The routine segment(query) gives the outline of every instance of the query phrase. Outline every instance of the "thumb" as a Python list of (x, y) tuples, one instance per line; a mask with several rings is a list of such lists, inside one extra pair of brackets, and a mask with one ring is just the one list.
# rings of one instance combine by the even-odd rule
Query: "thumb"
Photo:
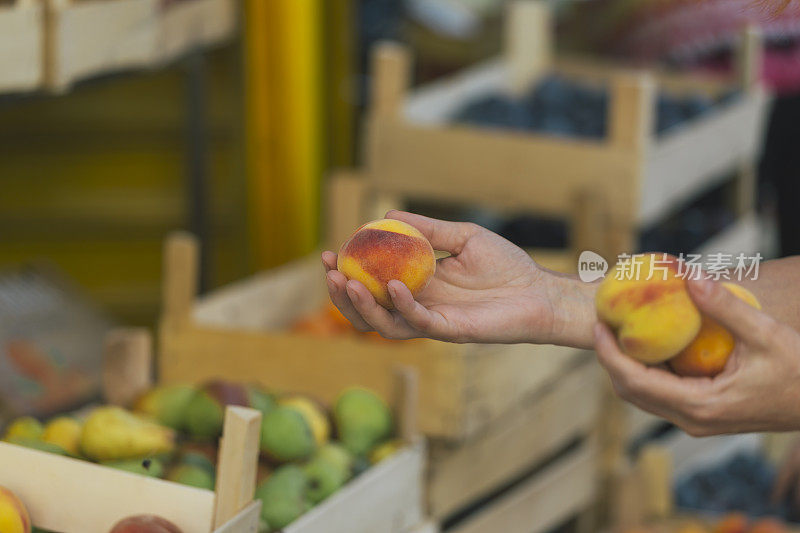
[(774, 323), (773, 319), (761, 311), (736, 296), (721, 283), (701, 278), (701, 279), (687, 279), (687, 287), (692, 299), (701, 312), (718, 322), (735, 336), (750, 344), (764, 346), (768, 340), (769, 332)]

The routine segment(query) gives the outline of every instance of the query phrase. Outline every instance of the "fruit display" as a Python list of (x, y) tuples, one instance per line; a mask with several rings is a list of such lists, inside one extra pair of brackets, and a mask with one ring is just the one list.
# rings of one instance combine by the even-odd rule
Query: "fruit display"
[[(393, 418), (390, 408), (379, 396), (367, 389), (354, 387), (342, 391), (329, 411), (314, 399), (300, 394), (276, 394), (256, 385), (215, 380), (198, 386), (162, 385), (148, 390), (135, 401), (131, 411), (115, 406), (97, 406), (81, 417), (58, 417), (44, 424), (30, 417), (15, 419), (6, 428), (3, 439), (11, 443), (98, 463), (107, 467), (149, 477), (161, 478), (192, 487), (214, 490), (216, 479), (217, 442), (221, 435), (225, 406), (236, 405), (254, 408), (262, 413), (260, 448), (261, 456), (256, 495), (262, 502), (262, 531), (276, 531), (333, 494), (359, 473), (402, 448), (402, 442), (395, 438)], [(119, 522), (112, 530), (117, 533), (171, 533), (178, 530), (159, 517), (137, 516)], [(0, 490), (0, 526), (12, 518), (6, 508), (24, 509), (18, 501)], [(18, 511), (17, 521), (27, 516)]]
[(390, 280), (400, 280), (415, 295), (426, 288), (435, 271), (436, 263), (433, 249), (430, 243), (420, 231), (408, 224), (397, 220), (383, 219), (367, 223), (358, 228), (354, 233), (341, 247), (338, 254), (337, 269), (350, 280), (357, 280), (364, 284), (380, 305), (388, 309), (393, 307), (387, 284)]
[(689, 518), (676, 520), (669, 524), (661, 524), (651, 525), (624, 530), (624, 533), (789, 533), (790, 529), (782, 521), (769, 517), (751, 520), (741, 513), (731, 513), (710, 521)]
[[(452, 122), (475, 125), (545, 133), (557, 135), (599, 139), (606, 137), (609, 100), (608, 90), (602, 86), (578, 82), (558, 75), (550, 75), (535, 85), (528, 94), (520, 98), (494, 94), (469, 102), (455, 112), (451, 118)], [(705, 115), (716, 106), (723, 105), (735, 98), (737, 93), (728, 92), (715, 99), (703, 94), (694, 94), (678, 96), (660, 92), (656, 101), (654, 133), (660, 134)]]
[(773, 516), (786, 520), (796, 520), (800, 518), (789, 502), (774, 503), (770, 498), (776, 477), (776, 470), (774, 465), (761, 455), (756, 453), (740, 453), (718, 464), (701, 469), (684, 478), (678, 480), (674, 487), (676, 505), (680, 508), (699, 512), (722, 513), (736, 511), (751, 517)]
[[(702, 315), (691, 299), (686, 288), (687, 266), (676, 257), (666, 254), (641, 254), (619, 263), (611, 269), (597, 291), (596, 306), (598, 317), (613, 329), (623, 352), (646, 364), (666, 363), (679, 375), (712, 377), (722, 371), (734, 347), (734, 339), (728, 331), (716, 322)], [(758, 301), (749, 291), (735, 284), (723, 282), (725, 288), (752, 306), (760, 308)]]

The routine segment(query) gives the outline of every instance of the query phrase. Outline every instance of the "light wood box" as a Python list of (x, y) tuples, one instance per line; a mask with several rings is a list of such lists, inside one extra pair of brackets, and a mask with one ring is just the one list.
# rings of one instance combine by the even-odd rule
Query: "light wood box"
[(44, 12), (41, 4), (35, 0), (16, 0), (8, 4), (0, 5), (0, 92), (13, 92), (34, 90), (41, 86), (43, 79), (43, 44)]
[(63, 90), (81, 79), (125, 70), (155, 67), (176, 59), (194, 48), (212, 45), (232, 36), (236, 26), (236, 5), (234, 0), (185, 0), (167, 3), (160, 0), (44, 0), (47, 8), (45, 50), (45, 74), (47, 86), (54, 90)]
[[(370, 188), (384, 197), (470, 204), (510, 211), (525, 211), (558, 216), (574, 213), (581, 196), (588, 196), (593, 204), (599, 204), (609, 220), (606, 233), (613, 243), (594, 242), (592, 249), (603, 252), (632, 251), (638, 230), (664, 218), (733, 172), (739, 177), (736, 206), (742, 217), (752, 213), (754, 197), (754, 168), (761, 146), (763, 124), (769, 98), (757, 79), (760, 54), (760, 36), (754, 28), (746, 28), (741, 37), (738, 72), (728, 79), (653, 70), (636, 70), (587, 58), (558, 56), (553, 53), (551, 16), (544, 2), (521, 0), (510, 3), (503, 56), (411, 91), (411, 54), (404, 46), (387, 42), (377, 47), (373, 55), (371, 103), (367, 124), (365, 159)], [(604, 139), (587, 139), (450, 123), (451, 114), (468, 102), (490, 94), (523, 94), (539, 79), (550, 73), (596, 86), (609, 89), (608, 132)], [(741, 91), (739, 97), (656, 137), (654, 126), (657, 88), (674, 94), (697, 93), (716, 96), (734, 88)]]

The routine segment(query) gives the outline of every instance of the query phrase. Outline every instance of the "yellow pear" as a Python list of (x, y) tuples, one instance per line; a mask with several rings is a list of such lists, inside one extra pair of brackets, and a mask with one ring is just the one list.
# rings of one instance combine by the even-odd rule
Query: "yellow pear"
[(80, 444), (83, 453), (89, 458), (100, 461), (136, 458), (173, 452), (175, 445), (175, 436), (174, 431), (149, 420), (147, 420), (119, 407), (109, 406), (96, 408), (85, 421), (81, 435)]
[(44, 442), (57, 445), (71, 455), (76, 456), (80, 455), (80, 438), (82, 430), (82, 423), (72, 417), (62, 416), (49, 421), (45, 426), (40, 439)]

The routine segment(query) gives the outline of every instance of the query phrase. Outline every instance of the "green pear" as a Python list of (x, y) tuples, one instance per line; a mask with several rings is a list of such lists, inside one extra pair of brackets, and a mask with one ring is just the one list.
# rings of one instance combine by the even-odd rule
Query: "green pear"
[(207, 383), (193, 395), (187, 405), (185, 417), (185, 427), (190, 436), (199, 440), (215, 440), (222, 434), (225, 406), (230, 405), (249, 406), (250, 403), (247, 392), (242, 385), (218, 380)]
[(261, 432), (261, 449), (271, 460), (279, 462), (286, 462), (306, 459), (315, 451), (316, 445), (312, 429), (303, 415), (292, 407), (278, 406), (272, 410), (263, 418)]
[(356, 387), (347, 389), (341, 393), (335, 404), (333, 413), (339, 438), (346, 449), (355, 455), (364, 456), (379, 443), (391, 436), (393, 426), (391, 410), (382, 399), (373, 392), (363, 388)]
[(51, 453), (58, 455), (69, 456), (68, 452), (59, 446), (36, 439), (22, 438), (10, 438), (6, 441), (12, 444), (44, 452)]
[(215, 486), (215, 476), (199, 466), (184, 463), (174, 466), (169, 472), (166, 479), (185, 485), (208, 490), (214, 490)]
[(261, 517), (271, 531), (278, 530), (287, 526), (309, 509), (310, 505), (306, 498), (306, 490), (308, 481), (303, 469), (296, 465), (284, 465), (274, 471), (272, 475), (262, 482), (256, 489), (256, 497), (262, 501)]
[(303, 467), (308, 479), (307, 495), (310, 502), (316, 504), (327, 498), (348, 482), (352, 476), (353, 468), (353, 456), (342, 447), (336, 444), (328, 444), (319, 449), (309, 462)]
[(273, 395), (270, 394), (259, 385), (248, 385), (246, 388), (250, 407), (259, 411), (262, 413), (262, 417), (269, 413), (276, 405), (276, 401)]
[(134, 411), (149, 416), (161, 424), (176, 430), (183, 430), (188, 405), (196, 391), (195, 387), (188, 385), (177, 384), (157, 386), (140, 396), (133, 406)]
[(116, 469), (150, 477), (161, 478), (164, 474), (164, 468), (162, 462), (156, 458), (146, 458), (142, 459), (130, 459), (107, 461), (100, 463), (105, 466)]

